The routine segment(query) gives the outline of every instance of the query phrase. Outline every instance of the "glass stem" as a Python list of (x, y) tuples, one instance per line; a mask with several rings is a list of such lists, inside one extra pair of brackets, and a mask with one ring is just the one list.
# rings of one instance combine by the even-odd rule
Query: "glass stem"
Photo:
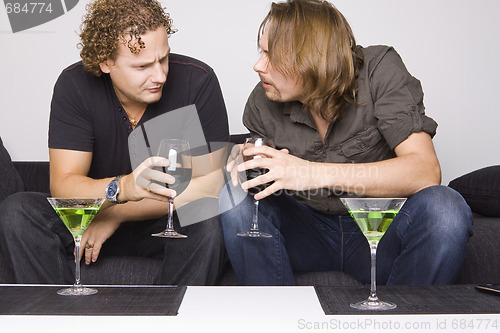
[(259, 200), (255, 200), (254, 198), (254, 208), (252, 221), (251, 230), (259, 230), (258, 221), (258, 216)]
[(173, 225), (173, 200), (171, 199), (169, 199), (168, 209), (167, 226), (167, 230), (174, 230)]
[(79, 289), (83, 288), (83, 287), (80, 281), (80, 249), (81, 237), (76, 237), (74, 238), (75, 244), (75, 279), (74, 288), (78, 288)]
[(371, 263), (371, 294), (368, 300), (371, 302), (377, 302), (378, 298), (376, 294), (376, 257), (378, 242), (370, 242)]

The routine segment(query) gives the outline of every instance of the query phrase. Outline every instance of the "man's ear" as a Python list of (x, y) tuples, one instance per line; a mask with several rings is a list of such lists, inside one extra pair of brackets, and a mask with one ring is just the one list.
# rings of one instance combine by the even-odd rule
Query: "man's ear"
[(110, 65), (107, 63), (110, 63), (110, 60), (108, 59), (106, 60), (105, 61), (100, 63), (99, 66), (102, 72), (108, 74), (110, 73)]

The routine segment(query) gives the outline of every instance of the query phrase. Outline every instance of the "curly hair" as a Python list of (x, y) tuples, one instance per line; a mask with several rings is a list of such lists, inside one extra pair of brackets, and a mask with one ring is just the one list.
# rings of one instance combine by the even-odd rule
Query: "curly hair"
[(163, 25), (169, 36), (177, 31), (173, 28), (170, 16), (157, 0), (96, 0), (86, 6), (87, 13), (83, 19), (80, 36), (81, 41), (78, 45), (81, 49), (80, 55), (85, 70), (98, 77), (102, 74), (99, 64), (108, 59), (115, 60), (119, 42), (127, 45), (131, 52), (135, 54), (139, 53), (141, 49), (145, 47), (144, 43), (141, 39), (141, 34), (154, 30)]
[(332, 121), (337, 118), (344, 103), (356, 103), (356, 91), (359, 69), (363, 64), (363, 55), (357, 46), (349, 24), (342, 14), (328, 1), (320, 0), (289, 0), (281, 3), (273, 3), (270, 11), (259, 28), (258, 39), (268, 30), (268, 54), (270, 63), (285, 76), (296, 76), (301, 79), (303, 86), (303, 92), (306, 98), (303, 102), (306, 109), (319, 114), (328, 121)]

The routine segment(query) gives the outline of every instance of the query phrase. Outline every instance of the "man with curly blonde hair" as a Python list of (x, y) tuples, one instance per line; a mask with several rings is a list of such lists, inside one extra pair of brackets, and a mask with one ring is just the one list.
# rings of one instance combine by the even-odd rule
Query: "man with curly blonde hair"
[[(170, 52), (169, 37), (175, 32), (169, 15), (157, 0), (96, 0), (88, 5), (82, 26), (80, 47), (82, 60), (63, 70), (55, 85), (51, 108), (49, 132), (50, 178), (51, 195), (55, 197), (108, 197), (98, 214), (83, 235), (81, 242), (85, 247), (83, 255), (86, 264), (90, 265), (102, 257), (117, 255), (163, 258), (163, 267), (155, 282), (162, 284), (202, 285), (214, 283), (225, 263), (225, 254), (222, 236), (216, 217), (180, 228), (176, 219), (176, 229), (187, 235), (188, 239), (178, 240), (151, 237), (152, 233), (164, 230), (169, 199), (176, 195), (175, 191), (152, 181), (173, 183), (172, 177), (158, 171), (151, 173), (147, 186), (140, 186), (137, 180), (155, 167), (168, 165), (165, 159), (148, 158), (133, 170), (128, 145), (129, 136), (135, 136), (134, 129), (185, 106), (194, 105), (206, 142), (227, 142), (229, 138), (227, 114), (221, 90), (215, 73), (209, 66), (195, 59)], [(1, 250), (9, 260), (13, 269), (16, 283), (71, 283), (73, 279), (72, 264), (74, 260), (72, 238), (46, 200), (45, 195), (34, 193), (19, 193), (2, 202), (4, 215), (0, 218)], [(188, 188), (174, 200), (177, 209), (199, 197), (200, 185), (193, 164), (193, 178)]]

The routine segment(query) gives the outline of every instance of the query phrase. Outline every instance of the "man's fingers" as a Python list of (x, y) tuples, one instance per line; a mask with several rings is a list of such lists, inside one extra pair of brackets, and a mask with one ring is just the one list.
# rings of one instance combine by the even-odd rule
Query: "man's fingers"
[(94, 248), (94, 244), (92, 241), (88, 240), (83, 246), (83, 252), (85, 258), (85, 262), (88, 266), (90, 264), (92, 257), (92, 253)]
[(247, 148), (243, 151), (243, 155), (248, 156), (258, 155), (271, 157), (275, 157), (281, 152), (269, 146), (253, 146)]
[(167, 187), (154, 182), (149, 182), (145, 189), (152, 194), (147, 197), (154, 199), (164, 201), (168, 200), (168, 198), (173, 198), (177, 195), (175, 190), (167, 188)]
[(271, 169), (275, 162), (272, 159), (268, 158), (258, 158), (254, 159), (251, 159), (238, 165), (237, 170), (239, 171), (237, 172), (242, 172), (246, 170), (254, 169), (258, 168)]
[(102, 246), (103, 245), (99, 242), (95, 242), (89, 241), (85, 243), (86, 244), (82, 247), (83, 249), (85, 260), (85, 264), (88, 265), (92, 262), (96, 262), (101, 250)]
[(241, 152), (243, 145), (241, 144), (237, 144), (239, 145), (234, 145), (232, 149), (231, 148), (231, 152), (230, 156), (234, 159), (238, 158), (237, 157)]
[(262, 191), (261, 191), (254, 195), (254, 199), (257, 200), (261, 200), (278, 191), (281, 190), (280, 186), (276, 183), (270, 184), (267, 188)]

